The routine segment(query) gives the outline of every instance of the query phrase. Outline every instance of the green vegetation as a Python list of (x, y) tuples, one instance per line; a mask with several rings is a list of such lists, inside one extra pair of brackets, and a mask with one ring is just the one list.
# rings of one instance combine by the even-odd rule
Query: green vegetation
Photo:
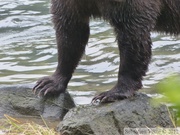
[[(165, 95), (162, 98), (158, 99), (158, 103), (162, 102), (171, 103), (173, 108), (177, 110), (177, 117), (180, 119), (180, 76), (176, 76), (178, 75), (174, 76), (168, 78), (164, 80), (160, 83), (157, 86), (158, 93), (159, 92), (163, 95)], [(180, 120), (179, 120), (177, 124), (180, 125)]]
[[(170, 108), (174, 108), (172, 109), (177, 111), (176, 112), (175, 119), (173, 118), (175, 117), (171, 115), (170, 110), (169, 113), (170, 117), (172, 121), (174, 124), (174, 130), (178, 127), (180, 126), (180, 76), (176, 75), (177, 76), (172, 76), (160, 82), (156, 87), (156, 88), (160, 94), (164, 95), (162, 96), (164, 97), (153, 100), (153, 104), (158, 105), (163, 102), (164, 103), (170, 104)], [(168, 129), (164, 128), (166, 129), (162, 130), (162, 134), (161, 132), (159, 132), (151, 135), (180, 135), (179, 129), (178, 132), (174, 132), (173, 129)], [(177, 120), (176, 123), (173, 121), (176, 119)]]

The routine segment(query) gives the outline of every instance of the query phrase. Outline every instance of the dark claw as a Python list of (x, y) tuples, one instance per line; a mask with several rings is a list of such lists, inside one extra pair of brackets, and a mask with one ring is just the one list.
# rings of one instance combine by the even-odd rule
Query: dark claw
[(39, 84), (34, 88), (33, 89), (34, 94), (36, 94), (39, 89), (43, 87), (41, 84), (42, 83)]
[(99, 101), (99, 103), (106, 103), (113, 102), (117, 100), (122, 100), (129, 97), (133, 96), (135, 94), (133, 92), (129, 92), (129, 91), (125, 93), (123, 93), (120, 91), (115, 91), (111, 90), (106, 92), (100, 94), (100, 95), (97, 96), (92, 99), (92, 105), (94, 103), (98, 103), (98, 99)]
[(48, 88), (49, 90), (48, 85), (46, 85), (41, 89), (40, 90), (38, 94), (39, 97), (42, 97), (46, 94), (44, 94), (47, 90)]
[(39, 80), (33, 88), (33, 93), (36, 94), (38, 90), (44, 87), (48, 82), (49, 81), (45, 78), (43, 78)]
[(41, 78), (43, 79), (38, 80), (33, 88), (34, 91), (38, 86), (40, 84), (44, 81), (45, 78)]
[(49, 88), (44, 92), (44, 96), (46, 96), (48, 92), (52, 91), (51, 90), (51, 88)]
[(66, 84), (65, 86), (64, 82), (59, 81), (59, 78), (61, 77), (57, 76), (50, 76), (42, 78), (38, 81), (37, 82), (32, 91), (40, 97), (49, 96), (58, 96), (59, 94), (64, 92), (66, 88)]
[(36, 94), (37, 88), (41, 82), (42, 81), (38, 82), (37, 82), (33, 88), (32, 90), (34, 94)]
[(97, 102), (95, 101), (100, 100), (101, 101), (103, 97), (104, 96), (99, 95), (95, 97), (92, 99), (92, 102)]

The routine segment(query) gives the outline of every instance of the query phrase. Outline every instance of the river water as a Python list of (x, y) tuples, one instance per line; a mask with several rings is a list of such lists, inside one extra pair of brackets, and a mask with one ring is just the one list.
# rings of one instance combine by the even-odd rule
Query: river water
[[(57, 53), (55, 40), (55, 36), (49, 12), (50, 0), (0, 0), (0, 85), (27, 84), (34, 84), (38, 78), (48, 75), (51, 75), (55, 70), (57, 63)], [(88, 104), (94, 95), (100, 92), (110, 89), (116, 83), (119, 63), (119, 54), (113, 31), (109, 24), (99, 20), (94, 20), (90, 22), (91, 30), (91, 36), (82, 60), (77, 68), (71, 81), (70, 81), (68, 89), (72, 95), (77, 104)], [(156, 83), (157, 83), (164, 78), (173, 73), (180, 73), (180, 37), (172, 37), (168, 35), (161, 35), (157, 33), (152, 33), (153, 47), (153, 57), (146, 76), (143, 81), (144, 87), (142, 91), (144, 91), (151, 94), (157, 92), (152, 90)]]

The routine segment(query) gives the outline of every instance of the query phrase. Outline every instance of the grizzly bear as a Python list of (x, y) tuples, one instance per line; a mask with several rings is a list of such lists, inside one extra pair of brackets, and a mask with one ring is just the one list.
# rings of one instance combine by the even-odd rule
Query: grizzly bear
[(155, 31), (167, 34), (176, 35), (180, 34), (180, 0), (51, 0), (51, 10), (54, 27), (56, 33), (56, 37), (58, 52), (58, 64), (54, 73), (50, 76), (41, 78), (34, 87), (32, 90), (40, 96), (55, 95), (65, 92), (69, 81), (84, 52), (90, 33), (89, 22), (91, 18), (100, 18), (109, 22), (114, 29), (120, 54), (120, 63), (117, 84), (110, 90), (102, 93), (94, 97), (92, 101), (94, 102), (99, 101), (102, 103), (110, 102), (127, 98), (133, 96), (135, 92), (142, 87), (142, 79), (145, 75), (148, 68), (148, 65), (151, 59), (151, 48), (152, 42), (150, 37), (151, 31)]

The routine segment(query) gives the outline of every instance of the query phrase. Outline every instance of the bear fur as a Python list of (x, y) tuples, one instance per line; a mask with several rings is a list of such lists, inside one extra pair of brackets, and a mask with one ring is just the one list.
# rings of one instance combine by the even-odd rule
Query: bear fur
[(90, 33), (89, 22), (91, 18), (100, 18), (109, 22), (114, 29), (120, 53), (120, 63), (117, 84), (110, 90), (102, 93), (93, 98), (93, 102), (99, 101), (103, 103), (119, 100), (133, 96), (135, 92), (142, 87), (142, 80), (145, 75), (148, 68), (148, 65), (151, 59), (151, 48), (152, 42), (150, 36), (150, 32), (153, 31), (174, 35), (180, 34), (180, 0), (51, 0), (51, 10), (54, 26), (56, 33), (56, 37), (58, 52), (58, 64), (55, 72), (50, 76), (42, 78), (38, 81), (33, 90), (41, 96), (50, 95), (58, 95), (66, 90), (69, 81), (84, 52)]

